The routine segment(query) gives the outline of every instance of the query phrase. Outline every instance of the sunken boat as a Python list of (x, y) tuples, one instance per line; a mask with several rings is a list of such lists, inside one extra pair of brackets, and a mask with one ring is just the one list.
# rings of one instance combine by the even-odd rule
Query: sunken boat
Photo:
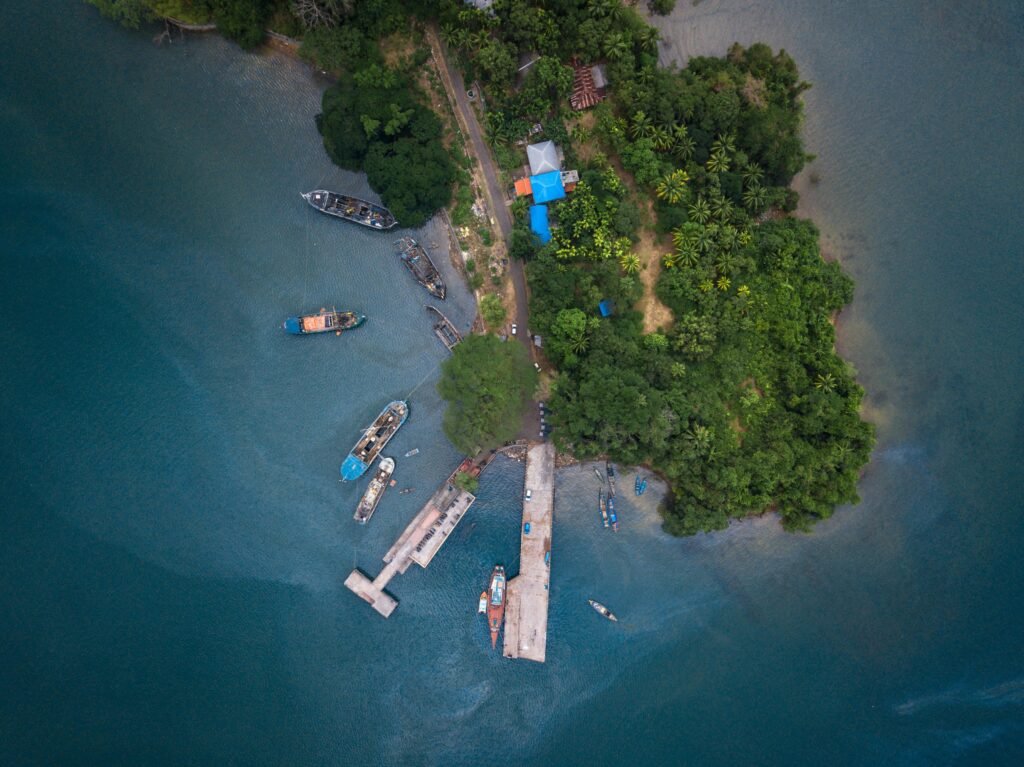
[(446, 286), (440, 274), (423, 247), (414, 238), (406, 236), (395, 242), (395, 246), (403, 263), (417, 281), (435, 297), (444, 300), (446, 293)]
[(363, 433), (344, 461), (340, 470), (343, 481), (354, 480), (363, 475), (408, 417), (409, 407), (405, 401), (392, 401), (384, 408), (374, 421)]
[(393, 214), (386, 208), (351, 196), (324, 190), (315, 190), (301, 195), (310, 205), (324, 213), (373, 229), (386, 230), (395, 226), (397, 222)]
[(384, 457), (379, 464), (377, 472), (369, 484), (357, 507), (354, 517), (355, 521), (364, 525), (372, 516), (384, 493), (388, 486), (395, 468), (394, 458)]
[(327, 310), (322, 308), (317, 312), (312, 314), (289, 317), (282, 325), (288, 333), (298, 335), (334, 332), (339, 335), (344, 331), (360, 327), (366, 320), (366, 316), (349, 311)]
[(435, 334), (445, 347), (450, 351), (462, 340), (462, 337), (452, 322), (442, 313), (437, 308), (430, 305), (426, 305), (427, 312), (432, 312), (436, 317), (436, 321), (433, 327)]

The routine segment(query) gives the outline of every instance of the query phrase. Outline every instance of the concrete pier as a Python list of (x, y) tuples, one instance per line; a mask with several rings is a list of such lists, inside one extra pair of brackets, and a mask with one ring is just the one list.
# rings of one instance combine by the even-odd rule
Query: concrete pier
[(548, 614), (552, 531), (554, 500), (554, 468), (555, 450), (550, 441), (530, 446), (527, 453), (521, 534), (520, 573), (508, 582), (506, 603), (503, 656), (509, 658), (523, 658), (544, 663), (546, 655), (546, 633)]
[(372, 580), (359, 570), (353, 570), (345, 581), (345, 586), (367, 602), (386, 619), (397, 608), (397, 600), (383, 591), (394, 576), (405, 572), (413, 561), (425, 569), (476, 498), (469, 493), (454, 486), (454, 472), (420, 510), (383, 558), (386, 567)]

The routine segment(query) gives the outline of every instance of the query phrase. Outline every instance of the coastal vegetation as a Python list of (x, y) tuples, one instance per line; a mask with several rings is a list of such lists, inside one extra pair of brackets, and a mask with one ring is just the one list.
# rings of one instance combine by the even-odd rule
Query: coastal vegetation
[(512, 440), (518, 432), (524, 407), (536, 384), (536, 375), (521, 344), (503, 342), (492, 334), (471, 335), (454, 348), (452, 355), (442, 366), (442, 376), (436, 388), (447, 403), (443, 426), (446, 435), (457, 448), (470, 456)]
[[(790, 217), (798, 198), (787, 184), (809, 159), (801, 140), (803, 82), (792, 58), (765, 45), (733, 46), (723, 58), (696, 57), (682, 70), (657, 67), (657, 32), (618, 0), (504, 0), (484, 14), (449, 0), (440, 3), (442, 34), (486, 92), (488, 137), (500, 159), (536, 124), (565, 151), (566, 166), (580, 170), (580, 182), (568, 198), (551, 206), (553, 238), (543, 246), (517, 227), (509, 252), (527, 260), (532, 328), (544, 336), (544, 351), (557, 371), (550, 400), (555, 443), (582, 459), (604, 456), (626, 464), (646, 464), (666, 478), (672, 491), (663, 509), (666, 530), (678, 535), (720, 529), (733, 518), (775, 510), (789, 530), (806, 530), (840, 504), (857, 501), (856, 481), (873, 445), (873, 428), (858, 416), (862, 393), (850, 366), (835, 354), (833, 318), (852, 299), (853, 282), (820, 254), (815, 225)], [(605, 64), (610, 97), (583, 117), (568, 108), (564, 65), (573, 60)], [(646, 301), (664, 308), (656, 324), (635, 308)], [(525, 77), (515, 71), (524, 58), (535, 60)], [(606, 318), (597, 310), (600, 302), (613, 309)]]

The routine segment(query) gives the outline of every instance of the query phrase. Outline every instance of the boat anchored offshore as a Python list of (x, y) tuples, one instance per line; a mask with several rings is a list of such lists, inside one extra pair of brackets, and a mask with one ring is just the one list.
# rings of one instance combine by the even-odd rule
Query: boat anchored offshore
[(409, 409), (407, 403), (402, 401), (393, 401), (384, 408), (374, 421), (364, 432), (343, 463), (340, 470), (343, 481), (358, 479), (366, 471), (408, 417)]
[(485, 614), (487, 610), (488, 600), (488, 592), (485, 588), (485, 590), (481, 592), (478, 605), (478, 614)]
[(647, 488), (647, 479), (638, 474), (635, 480), (635, 494), (639, 496), (643, 495)]
[(591, 607), (600, 614), (611, 621), (617, 622), (617, 617), (606, 607), (602, 604), (592, 599), (587, 599)]
[(462, 337), (452, 322), (442, 313), (437, 308), (430, 305), (426, 305), (427, 312), (432, 312), (437, 316), (437, 321), (433, 326), (435, 334), (448, 350), (452, 351), (455, 346), (462, 340)]
[(350, 196), (324, 190), (315, 190), (301, 195), (310, 205), (324, 213), (330, 215), (377, 230), (385, 230), (394, 227), (397, 222), (394, 216), (387, 208)]
[(393, 458), (383, 457), (375, 475), (371, 481), (357, 507), (354, 517), (356, 522), (364, 524), (371, 518), (388, 485), (395, 468), (395, 462)]
[(599, 490), (599, 507), (602, 519), (603, 527), (608, 528), (609, 526), (609, 521), (606, 498), (604, 489), (603, 488)]
[(406, 236), (395, 242), (398, 253), (404, 264), (417, 281), (433, 295), (441, 300), (445, 299), (446, 287), (440, 274), (422, 246), (413, 238)]
[(506, 578), (503, 566), (498, 565), (493, 569), (489, 588), (487, 592), (488, 597), (487, 608), (487, 617), (492, 645), (492, 649), (495, 648), (504, 617), (505, 607)]
[(321, 308), (318, 313), (290, 317), (284, 322), (283, 327), (288, 333), (297, 335), (330, 332), (334, 332), (339, 336), (343, 331), (357, 328), (364, 324), (366, 317), (357, 313), (348, 311), (341, 312)]

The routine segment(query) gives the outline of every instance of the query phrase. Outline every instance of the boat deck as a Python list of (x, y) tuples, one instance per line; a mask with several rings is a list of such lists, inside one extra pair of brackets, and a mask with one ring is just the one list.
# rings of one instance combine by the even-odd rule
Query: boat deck
[[(547, 625), (550, 590), (550, 567), (554, 498), (554, 446), (549, 442), (531, 445), (527, 453), (525, 488), (532, 490), (532, 500), (526, 500), (524, 494), (520, 549), (520, 574), (508, 582), (503, 655), (508, 658), (523, 658), (544, 663), (546, 656)], [(530, 523), (530, 533), (525, 532), (526, 523)]]
[(357, 569), (352, 571), (345, 581), (345, 586), (370, 604), (378, 613), (387, 619), (397, 606), (397, 601), (383, 590), (395, 575), (404, 573), (413, 562), (426, 568), (477, 497), (454, 486), (454, 472), (420, 510), (384, 556), (385, 566), (373, 580)]

